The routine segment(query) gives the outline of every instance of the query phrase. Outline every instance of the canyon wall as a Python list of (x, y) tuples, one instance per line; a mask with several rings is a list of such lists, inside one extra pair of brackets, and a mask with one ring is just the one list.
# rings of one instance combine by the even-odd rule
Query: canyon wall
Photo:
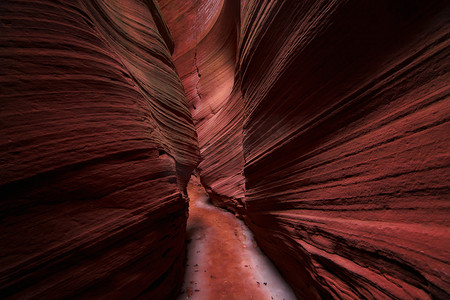
[(246, 221), (262, 249), (275, 263), (301, 299), (346, 298), (446, 299), (450, 297), (449, 259), (450, 103), (449, 99), (450, 13), (449, 1), (382, 1), (188, 0), (138, 0), (0, 1), (0, 26), (1, 152), (0, 193), (1, 197), (0, 296), (4, 298), (89, 298), (96, 297), (162, 299), (175, 297), (182, 282), (187, 208), (186, 183), (195, 167), (215, 204), (228, 208)]
[(178, 11), (174, 0), (160, 0), (161, 9), (172, 32), (175, 40), (174, 60), (183, 82), (198, 134), (202, 161), (199, 166), (200, 178), (217, 205), (226, 207), (241, 216), (251, 228), (260, 246), (273, 260), (301, 298), (388, 298), (407, 299), (448, 298), (450, 291), (449, 184), (450, 113), (449, 90), (449, 4), (444, 1), (322, 1), (243, 0), (238, 11), (234, 1), (186, 1), (183, 9)]
[(349, 298), (388, 298), (407, 299), (448, 298), (450, 293), (449, 178), (450, 147), (449, 54), (450, 12), (448, 2), (412, 1), (246, 1), (242, 8), (242, 39), (239, 55), (239, 65), (244, 103), (243, 144), (245, 161), (246, 195), (244, 217), (264, 250), (275, 262), (302, 298), (322, 297)]
[(0, 298), (34, 298), (47, 299), (107, 297), (117, 299), (131, 298), (162, 299), (176, 296), (182, 280), (185, 245), (185, 228), (188, 202), (183, 193), (187, 181), (199, 158), (195, 131), (182, 86), (171, 57), (173, 41), (154, 1), (129, 0), (125, 1), (43, 1), (4, 1), (0, 2), (1, 74), (0, 146), (2, 168), (0, 175), (1, 215), (0, 220)]
[(198, 169), (203, 184), (210, 194), (215, 204), (222, 206), (228, 203), (228, 208), (242, 207), (242, 200), (244, 196), (242, 129), (243, 104), (239, 81), (235, 79), (235, 67), (238, 38), (240, 31), (240, 0), (209, 0), (205, 1), (199, 0), (186, 1), (170, 0), (159, 0), (162, 12), (172, 33), (175, 43), (173, 58), (183, 84), (198, 136), (201, 159)]

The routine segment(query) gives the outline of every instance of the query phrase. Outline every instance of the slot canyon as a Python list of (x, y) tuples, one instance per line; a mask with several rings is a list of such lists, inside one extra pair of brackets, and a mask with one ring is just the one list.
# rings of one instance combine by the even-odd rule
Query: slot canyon
[(0, 3), (0, 162), (0, 299), (8, 299), (346, 299), (450, 299), (450, 0), (4, 0)]

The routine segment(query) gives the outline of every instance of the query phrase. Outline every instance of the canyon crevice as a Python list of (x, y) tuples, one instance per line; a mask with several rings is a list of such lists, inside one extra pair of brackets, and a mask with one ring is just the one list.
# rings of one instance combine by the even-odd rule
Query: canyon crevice
[(2, 168), (0, 175), (0, 298), (5, 299), (64, 299), (68, 298), (175, 299), (182, 289), (186, 256), (186, 225), (189, 203), (186, 187), (194, 169), (214, 205), (230, 210), (246, 223), (263, 252), (271, 259), (299, 299), (446, 299), (450, 297), (450, 100), (450, 2), (391, 0), (370, 1), (202, 0), (49, 0), (29, 1), (9, 0), (0, 2), (0, 148)]

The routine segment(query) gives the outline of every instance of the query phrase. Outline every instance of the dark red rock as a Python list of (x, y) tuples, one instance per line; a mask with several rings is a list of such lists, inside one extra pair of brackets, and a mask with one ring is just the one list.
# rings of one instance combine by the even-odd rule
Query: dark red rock
[[(178, 1), (160, 0), (163, 15), (170, 15), (168, 26), (180, 48), (175, 47), (174, 57), (189, 99), (197, 129), (202, 160), (199, 166), (202, 181), (217, 203), (241, 214), (254, 232), (260, 245), (279, 267), (301, 298), (448, 298), (450, 293), (449, 238), (449, 124), (449, 7), (446, 1), (272, 1), (241, 1), (238, 22), (232, 1), (217, 1), (213, 8), (210, 1), (187, 1), (183, 10), (178, 15), (175, 6)], [(241, 29), (236, 35), (237, 53), (226, 60), (227, 47), (219, 43), (226, 40), (233, 25)], [(230, 65), (234, 65), (234, 77), (226, 76)], [(225, 26), (221, 18), (225, 14), (230, 25)], [(205, 78), (207, 73), (214, 74), (214, 81)], [(243, 185), (245, 176), (245, 193), (237, 192)], [(233, 88), (222, 89), (229, 82), (233, 82)]]
[(244, 147), (246, 187), (245, 217), (261, 246), (274, 260), (294, 287), (299, 297), (400, 298), (447, 298), (450, 292), (449, 263), (449, 155), (449, 57), (449, 3), (413, 2), (409, 1), (345, 2), (285, 3), (268, 1), (263, 4), (249, 2), (243, 14), (245, 23), (239, 66), (242, 76), (242, 88), (245, 105), (244, 132)]
[(130, 298), (161, 299), (175, 296), (182, 281), (187, 206), (181, 190), (198, 160), (196, 136), (180, 82), (164, 39), (160, 35), (149, 9), (142, 1), (4, 1), (0, 2), (1, 86), (0, 135), (2, 168), (0, 175), (1, 214), (0, 253), (0, 298), (32, 298), (47, 299), (107, 297), (119, 299)]
[(272, 258), (300, 298), (350, 298), (445, 299), (450, 297), (449, 181), (450, 177), (449, 102), (450, 10), (448, 1), (366, 1), (196, 0), (188, 1), (168, 0), (150, 1), (41, 1), (36, 2), (4, 1), (0, 3), (1, 156), (0, 189), (1, 201), (0, 291), (2, 298), (34, 298), (96, 297), (161, 299), (176, 296), (182, 279), (186, 214), (184, 191), (191, 172), (202, 159), (198, 167), (201, 180), (217, 205), (227, 207), (246, 221), (262, 249)]
[(243, 40), (240, 52), (239, 68), (242, 75), (242, 88), (245, 105), (244, 144), (246, 196), (244, 217), (254, 232), (260, 245), (276, 263), (295, 289), (299, 297), (400, 298), (447, 298), (450, 290), (448, 217), (449, 209), (448, 182), (449, 174), (449, 107), (448, 92), (449, 30), (448, 5), (418, 1), (337, 2), (285, 3), (270, 1), (258, 4), (248, 1), (243, 7)]

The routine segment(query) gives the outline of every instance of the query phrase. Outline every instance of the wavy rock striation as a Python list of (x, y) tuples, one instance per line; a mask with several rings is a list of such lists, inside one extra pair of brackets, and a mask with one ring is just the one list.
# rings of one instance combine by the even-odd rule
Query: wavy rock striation
[(198, 167), (204, 185), (217, 205), (224, 206), (223, 200), (229, 203), (228, 208), (241, 208), (244, 195), (242, 132), (243, 103), (238, 77), (235, 82), (235, 64), (240, 21), (239, 14), (239, 1), (233, 0), (211, 1), (194, 1), (160, 0), (159, 3), (175, 42), (174, 61), (184, 86), (198, 136), (200, 152), (202, 160)]
[(1, 18), (1, 109), (0, 146), (1, 157), (0, 188), (1, 200), (0, 298), (34, 298), (47, 299), (104, 297), (158, 299), (175, 297), (182, 280), (187, 206), (182, 192), (199, 157), (195, 131), (182, 86), (171, 59), (171, 39), (155, 4), (151, 1), (44, 1), (4, 1), (0, 3)]
[(243, 141), (246, 185), (245, 218), (263, 249), (277, 264), (294, 287), (299, 297), (374, 298), (420, 299), (449, 297), (450, 288), (449, 265), (449, 148), (450, 113), (449, 96), (449, 8), (446, 2), (408, 1), (379, 1), (370, 3), (357, 1), (316, 1), (295, 3), (283, 1), (247, 1), (243, 6), (242, 43), (239, 52), (239, 69), (241, 73), (245, 115)]
[(201, 158), (198, 170), (201, 175), (203, 185), (207, 188), (215, 203), (221, 206), (225, 205), (223, 201), (229, 202), (228, 208), (241, 208), (244, 195), (244, 183), (243, 170), (244, 162), (242, 146), (242, 127), (243, 105), (239, 81), (235, 79), (235, 64), (240, 21), (239, 16), (239, 1), (234, 0), (214, 1), (183, 1), (183, 5), (178, 0), (160, 0), (161, 10), (166, 19), (175, 42), (174, 61), (184, 86), (187, 98), (197, 132)]
[(162, 299), (175, 297), (182, 280), (187, 205), (184, 195), (187, 180), (197, 164), (201, 180), (217, 205), (226, 207), (244, 218), (262, 249), (267, 252), (301, 299), (355, 298), (440, 299), (450, 298), (449, 227), (450, 130), (449, 117), (450, 6), (447, 1), (381, 1), (189, 0), (137, 0), (19, 1), (0, 2), (1, 157), (0, 190), (1, 200), (0, 295), (4, 298), (89, 298), (96, 297)]
[(241, 1), (239, 12), (232, 1), (188, 1), (178, 15), (173, 0), (160, 0), (162, 14), (169, 15), (168, 26), (175, 36), (174, 60), (183, 82), (197, 129), (202, 160), (199, 169), (202, 181), (217, 203), (239, 213), (251, 228), (259, 244), (274, 261), (294, 288), (299, 298), (388, 298), (407, 299), (448, 298), (450, 293), (449, 238), (449, 123), (449, 5), (444, 1), (276, 1)]

